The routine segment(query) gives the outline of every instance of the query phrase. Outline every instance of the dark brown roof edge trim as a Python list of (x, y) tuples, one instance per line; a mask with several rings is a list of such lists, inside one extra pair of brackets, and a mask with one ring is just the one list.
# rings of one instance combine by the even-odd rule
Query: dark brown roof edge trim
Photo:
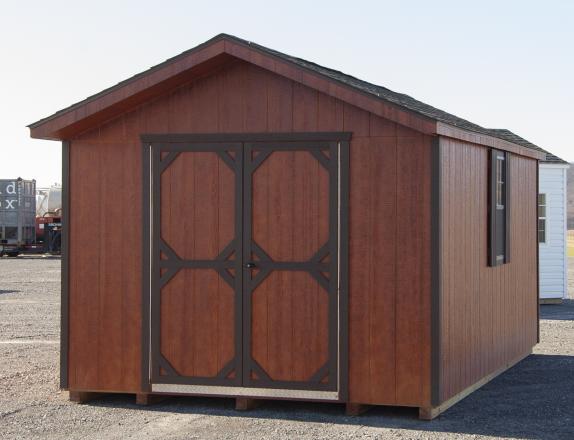
[(511, 152), (512, 153), (538, 160), (545, 160), (546, 154), (538, 150), (523, 146), (492, 135), (474, 132), (445, 124), (441, 122), (437, 122), (437, 134), (441, 136), (447, 137), (475, 144)]

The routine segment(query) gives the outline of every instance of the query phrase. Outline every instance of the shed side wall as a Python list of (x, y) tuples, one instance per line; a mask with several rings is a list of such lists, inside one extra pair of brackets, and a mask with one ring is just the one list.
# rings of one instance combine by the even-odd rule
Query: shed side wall
[(442, 257), (440, 347), (440, 401), (444, 401), (516, 359), (530, 352), (537, 339), (537, 296), (536, 181), (537, 161), (511, 154), (510, 185), (510, 262), (497, 267), (487, 267), (488, 185), (488, 149), (483, 147), (446, 138), (441, 138), (441, 175)]
[(349, 131), (354, 133), (350, 147), (350, 213), (349, 400), (360, 403), (424, 406), (430, 400), (430, 138), (255, 66), (242, 62), (182, 87), (73, 140), (71, 148), (70, 333), (70, 389), (136, 392), (140, 388), (141, 225), (141, 133), (206, 133)]

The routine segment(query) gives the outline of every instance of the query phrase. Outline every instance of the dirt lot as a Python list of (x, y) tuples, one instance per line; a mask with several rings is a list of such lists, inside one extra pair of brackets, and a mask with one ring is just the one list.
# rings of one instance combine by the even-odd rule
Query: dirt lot
[[(476, 392), (432, 422), (418, 421), (414, 410), (395, 408), (377, 408), (361, 417), (351, 418), (345, 416), (341, 405), (282, 402), (270, 402), (251, 412), (239, 413), (233, 410), (233, 401), (228, 399), (174, 398), (163, 404), (147, 408), (136, 407), (133, 396), (123, 395), (107, 397), (86, 405), (71, 404), (67, 399), (67, 394), (58, 390), (59, 279), (60, 275), (60, 260), (29, 258), (16, 260), (0, 259), (0, 439), (46, 438), (51, 439), (100, 439), (287, 438), (324, 439), (363, 438), (441, 439), (446, 438), (479, 438), (574, 439), (574, 303), (573, 299), (560, 306), (542, 306), (541, 341), (533, 355)], [(574, 264), (571, 263), (570, 290), (574, 293)]]

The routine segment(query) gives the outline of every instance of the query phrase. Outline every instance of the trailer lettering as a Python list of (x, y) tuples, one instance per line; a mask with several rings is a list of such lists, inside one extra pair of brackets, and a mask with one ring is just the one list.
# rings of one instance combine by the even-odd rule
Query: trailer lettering
[[(16, 187), (15, 182), (12, 182), (6, 186), (6, 193), (9, 194), (16, 194)], [(10, 189), (11, 187), (11, 191)]]
[[(16, 209), (16, 207), (14, 205), (15, 202), (17, 202), (17, 199), (5, 199), (4, 201), (0, 200), (0, 208), (5, 209)], [(4, 206), (2, 206), (2, 202), (4, 202)]]

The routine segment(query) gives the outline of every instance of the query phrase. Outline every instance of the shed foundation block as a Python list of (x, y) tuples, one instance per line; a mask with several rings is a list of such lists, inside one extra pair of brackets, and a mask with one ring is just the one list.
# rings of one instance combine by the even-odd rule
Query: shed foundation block
[(262, 400), (258, 399), (244, 398), (238, 398), (240, 397), (236, 398), (236, 402), (235, 409), (239, 411), (246, 411), (254, 409), (261, 405)]
[(142, 406), (147, 406), (157, 404), (169, 398), (169, 396), (163, 395), (154, 394), (146, 393), (136, 393), (136, 404)]
[(69, 391), (69, 400), (73, 402), (83, 404), (81, 403), (86, 403), (93, 400), (98, 398), (104, 395), (104, 393), (93, 392), (73, 391)]

